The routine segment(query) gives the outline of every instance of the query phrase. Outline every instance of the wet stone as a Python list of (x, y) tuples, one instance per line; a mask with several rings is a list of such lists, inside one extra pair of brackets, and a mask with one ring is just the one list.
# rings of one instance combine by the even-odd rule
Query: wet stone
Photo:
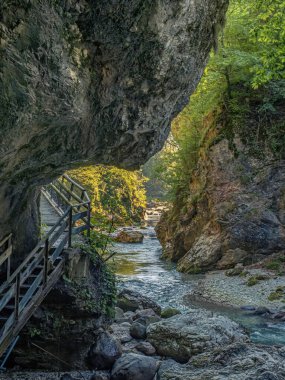
[(92, 345), (88, 354), (88, 361), (92, 368), (101, 370), (110, 369), (113, 365), (116, 360), (120, 357), (122, 353), (122, 349), (120, 344), (117, 339), (116, 339), (107, 332), (101, 332), (98, 337), (96, 343)]

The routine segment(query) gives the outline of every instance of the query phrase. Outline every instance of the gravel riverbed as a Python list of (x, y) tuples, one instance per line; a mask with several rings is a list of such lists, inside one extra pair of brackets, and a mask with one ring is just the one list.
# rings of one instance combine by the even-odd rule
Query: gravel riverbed
[[(278, 287), (285, 287), (285, 276), (275, 276), (273, 272), (257, 269), (249, 269), (246, 277), (234, 276), (229, 277), (222, 271), (211, 272), (206, 274), (202, 280), (198, 281), (196, 285), (186, 297), (198, 299), (203, 299), (207, 301), (219, 304), (237, 307), (250, 306), (255, 307), (266, 307), (271, 310), (276, 311), (281, 309), (285, 309), (285, 296), (279, 299), (270, 301), (268, 298), (273, 291), (274, 293)], [(264, 280), (258, 281), (254, 286), (248, 286), (247, 283), (250, 277), (260, 276), (261, 275), (269, 278)]]

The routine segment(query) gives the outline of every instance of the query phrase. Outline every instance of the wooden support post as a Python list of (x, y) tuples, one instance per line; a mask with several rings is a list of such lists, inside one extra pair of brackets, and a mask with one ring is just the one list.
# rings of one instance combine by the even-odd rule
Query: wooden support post
[(88, 223), (87, 228), (88, 226), (87, 233), (87, 237), (90, 238), (91, 221), (91, 205), (89, 201), (88, 206), (87, 222)]
[(16, 283), (15, 300), (15, 308), (14, 312), (15, 322), (17, 322), (19, 318), (19, 310), (20, 292), (20, 274), (19, 272), (16, 278)]
[[(7, 281), (9, 280), (11, 272), (11, 256), (9, 256), (7, 262)], [(12, 251), (12, 234), (11, 234), (8, 241), (8, 248), (11, 248), (11, 253)]]
[(6, 277), (7, 281), (9, 281), (11, 273), (11, 257), (9, 256), (7, 260), (7, 270), (6, 274), (7, 273)]
[(49, 239), (46, 239), (45, 242), (44, 262), (43, 279), (43, 286), (45, 287), (47, 283), (48, 272), (48, 268), (49, 252)]
[(72, 207), (70, 207), (69, 216), (69, 221), (68, 238), (68, 247), (69, 249), (72, 245), (72, 228), (73, 224), (72, 219)]

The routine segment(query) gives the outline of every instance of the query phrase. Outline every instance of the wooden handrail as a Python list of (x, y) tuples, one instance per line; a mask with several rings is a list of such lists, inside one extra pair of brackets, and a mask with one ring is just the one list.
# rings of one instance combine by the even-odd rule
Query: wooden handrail
[(11, 233), (9, 234), (4, 238), (2, 240), (0, 243), (0, 248), (8, 241), (9, 241), (10, 238), (11, 240), (12, 234)]
[[(77, 203), (72, 204), (56, 186), (57, 179), (55, 183), (47, 186), (44, 191), (52, 198), (49, 188), (56, 191), (64, 202), (67, 207), (57, 221), (13, 273), (7, 277), (6, 281), (0, 286), (0, 311), (4, 309), (10, 302), (14, 302), (14, 308), (10, 313), (0, 332), (0, 357), (4, 352), (20, 330), (26, 323), (39, 303), (45, 296), (54, 283), (57, 281), (63, 270), (64, 257), (62, 253), (66, 245), (71, 247), (71, 240), (72, 234), (80, 233), (87, 230), (87, 235), (90, 231), (91, 226), (90, 219), (90, 200), (84, 188), (66, 175), (61, 178), (71, 184), (70, 189), (64, 184), (60, 184)], [(0, 247), (7, 243), (11, 244), (11, 234), (1, 241)], [(81, 192), (81, 197), (73, 192), (74, 187), (78, 188)], [(25, 290), (24, 295), (20, 297), (20, 291)], [(56, 241), (60, 241), (57, 245), (53, 246)], [(27, 279), (30, 279), (28, 288), (27, 285)], [(79, 220), (81, 224), (78, 227), (77, 223)], [(55, 204), (50, 203), (55, 209)], [(25, 288), (21, 289), (25, 284)]]
[(76, 187), (80, 189), (82, 191), (86, 191), (84, 187), (83, 187), (75, 181), (69, 176), (67, 174), (63, 174), (62, 177), (66, 179), (67, 179), (67, 181), (71, 183)]

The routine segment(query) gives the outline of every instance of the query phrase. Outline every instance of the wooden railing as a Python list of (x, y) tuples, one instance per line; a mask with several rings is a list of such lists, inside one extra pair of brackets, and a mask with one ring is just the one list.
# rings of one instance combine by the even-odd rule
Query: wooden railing
[(12, 239), (11, 234), (0, 243), (0, 266), (6, 265), (6, 278), (0, 285), (0, 357), (3, 355), (38, 306), (49, 292), (61, 275), (63, 270), (65, 258), (63, 254), (64, 247), (70, 247), (72, 242), (72, 235), (81, 233), (85, 230), (89, 236), (91, 226), (90, 221), (90, 200), (85, 190), (79, 185), (67, 176), (64, 176), (42, 189), (44, 195), (61, 216), (52, 228), (28, 255), (17, 269), (12, 273), (10, 273), (10, 258), (12, 251)]
[(10, 262), (11, 264), (12, 244), (12, 234), (10, 234), (4, 238), (0, 243), (0, 268), (4, 268), (4, 271), (1, 271), (1, 277), (5, 275), (5, 280), (8, 280), (10, 276), (11, 267)]
[(55, 209), (61, 215), (66, 211), (71, 208), (77, 216), (73, 218), (73, 222), (77, 222), (73, 230), (73, 234), (77, 234), (87, 230), (87, 236), (91, 235), (90, 234), (90, 230), (92, 226), (90, 219), (91, 211), (91, 202), (86, 190), (67, 175), (63, 175), (63, 176), (57, 179), (43, 189), (44, 194), (50, 203)]

